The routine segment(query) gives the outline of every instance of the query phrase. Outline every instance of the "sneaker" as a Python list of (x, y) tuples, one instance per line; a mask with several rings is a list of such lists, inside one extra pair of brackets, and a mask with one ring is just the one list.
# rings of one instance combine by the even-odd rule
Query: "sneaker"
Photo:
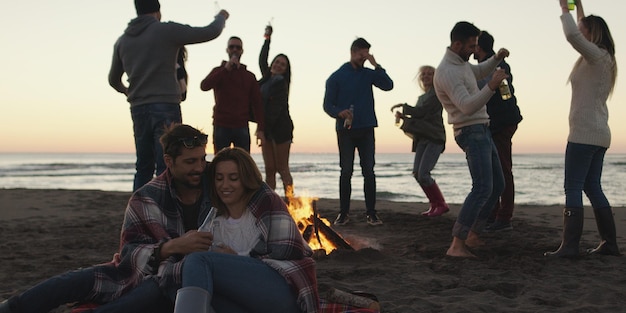
[(495, 221), (489, 225), (484, 229), (484, 232), (491, 233), (506, 231), (510, 231), (513, 229), (511, 224), (512, 223), (508, 222)]
[(376, 215), (378, 214), (374, 214), (370, 215), (367, 215), (367, 222), (368, 224), (373, 226), (382, 225), (383, 223), (383, 221)]
[(349, 220), (349, 214), (345, 213), (339, 213), (335, 221), (334, 220), (334, 225), (338, 225), (338, 226), (347, 224)]

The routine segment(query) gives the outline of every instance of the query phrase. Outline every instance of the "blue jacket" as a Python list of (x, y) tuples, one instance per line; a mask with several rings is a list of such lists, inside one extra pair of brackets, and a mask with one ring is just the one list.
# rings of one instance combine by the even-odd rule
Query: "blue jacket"
[(338, 117), (339, 112), (354, 106), (352, 129), (366, 128), (378, 126), (374, 108), (374, 102), (372, 85), (377, 87), (382, 90), (387, 91), (393, 89), (393, 82), (384, 69), (379, 66), (375, 69), (363, 68), (354, 69), (350, 62), (344, 64), (327, 79), (323, 108), (328, 115), (336, 119), (336, 130), (342, 130), (343, 126), (344, 120)]

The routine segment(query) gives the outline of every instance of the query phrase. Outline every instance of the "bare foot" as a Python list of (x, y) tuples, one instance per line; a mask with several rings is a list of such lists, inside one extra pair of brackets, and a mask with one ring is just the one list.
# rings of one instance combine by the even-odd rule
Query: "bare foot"
[(456, 248), (451, 246), (446, 252), (446, 256), (461, 258), (478, 258), (472, 253), (466, 248), (468, 247)]
[(446, 253), (447, 256), (463, 258), (477, 258), (472, 252), (468, 250), (464, 240), (462, 240), (457, 237), (453, 237), (452, 243)]
[(467, 239), (466, 239), (465, 243), (468, 247), (475, 248), (485, 246), (486, 244), (484, 241), (479, 238), (478, 234), (475, 233), (470, 231), (470, 232)]

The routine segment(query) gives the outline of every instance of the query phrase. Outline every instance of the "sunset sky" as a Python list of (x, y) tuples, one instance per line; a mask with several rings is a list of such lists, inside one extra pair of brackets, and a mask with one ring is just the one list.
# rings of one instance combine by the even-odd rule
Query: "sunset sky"
[[(265, 25), (272, 19), (274, 28), (269, 60), (279, 53), (288, 54), (292, 65), (290, 108), (295, 127), (293, 152), (337, 152), (334, 122), (322, 109), (325, 82), (329, 75), (349, 59), (349, 46), (356, 37), (365, 37), (372, 45), (370, 51), (394, 81), (394, 89), (388, 92), (374, 91), (379, 126), (376, 132), (377, 152), (410, 152), (410, 140), (395, 125), (390, 105), (406, 102), (413, 105), (421, 92), (414, 78), (420, 65), (438, 65), (449, 43), (449, 33), (455, 23), (464, 19), (495, 36), (495, 49), (505, 46), (510, 52), (508, 62), (511, 66), (518, 103), (524, 118), (513, 140), (513, 153), (564, 153), (568, 130), (568, 115), (571, 91), (567, 78), (578, 55), (564, 38), (559, 17), (561, 13), (557, 0), (502, 1), (489, 0), (457, 1), (397, 0), (383, 1), (344, 0), (307, 2), (290, 0), (238, 1), (161, 0), (162, 19), (200, 27), (210, 23), (219, 8), (228, 10), (231, 15), (221, 36), (210, 42), (188, 46), (189, 58), (187, 65), (190, 78), (187, 100), (182, 103), (183, 122), (212, 133), (213, 93), (200, 91), (199, 82), (226, 57), (226, 42), (231, 35), (242, 37), (244, 45), (242, 61), (259, 79), (258, 54), (262, 45)], [(85, 1), (73, 0), (51, 1), (2, 1), (4, 8), (0, 14), (3, 72), (0, 78), (0, 89), (3, 117), (0, 126), (0, 152), (134, 152), (132, 126), (128, 101), (108, 85), (107, 79), (114, 43), (135, 15), (133, 0)], [(626, 153), (626, 20), (622, 17), (626, 9), (626, 2), (614, 0), (585, 1), (585, 13), (602, 16), (610, 27), (616, 45), (619, 74), (615, 91), (608, 103), (613, 143), (608, 153)], [(445, 152), (460, 152), (452, 136), (451, 126), (447, 124), (448, 141)], [(255, 146), (251, 152), (260, 152)]]

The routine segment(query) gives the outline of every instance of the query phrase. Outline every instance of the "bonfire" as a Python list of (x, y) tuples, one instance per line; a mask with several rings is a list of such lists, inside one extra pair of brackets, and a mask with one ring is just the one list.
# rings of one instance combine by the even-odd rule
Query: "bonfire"
[(331, 224), (327, 219), (321, 218), (318, 214), (316, 205), (318, 198), (310, 197), (294, 197), (291, 185), (286, 192), (289, 212), (295, 221), (304, 238), (312, 249), (318, 253), (328, 254), (336, 249), (346, 249), (353, 250), (350, 244), (339, 234), (332, 229)]

